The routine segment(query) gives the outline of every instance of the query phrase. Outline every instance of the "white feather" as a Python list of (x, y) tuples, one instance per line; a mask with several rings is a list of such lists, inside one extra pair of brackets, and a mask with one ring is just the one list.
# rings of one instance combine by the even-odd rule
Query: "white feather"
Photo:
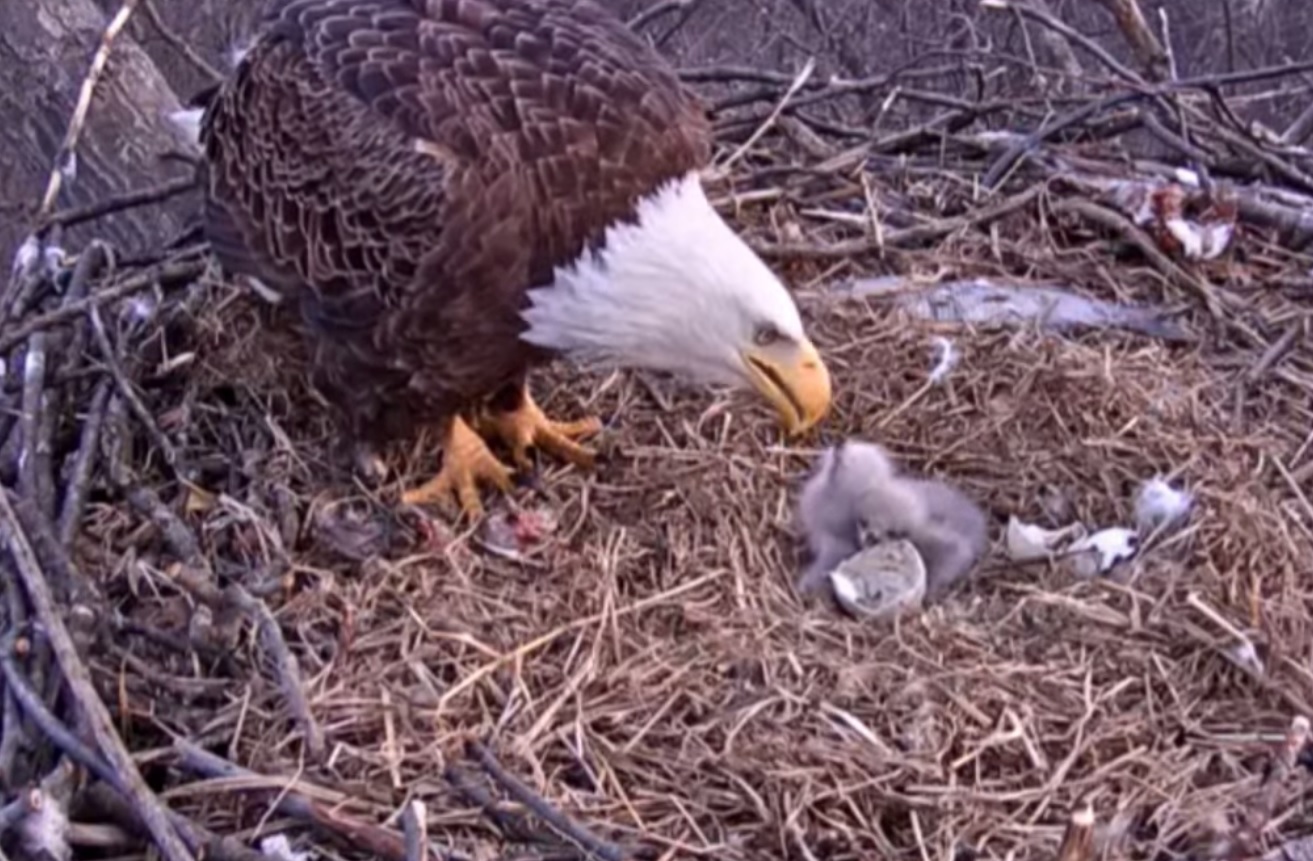
[(190, 108), (168, 113), (168, 118), (185, 142), (193, 146), (200, 147), (200, 132), (201, 122), (204, 112), (203, 108)]
[(41, 258), (41, 244), (35, 235), (29, 235), (20, 246), (15, 255), (12, 266), (12, 272), (15, 277), (26, 277), (33, 272), (37, 263)]
[(249, 52), (254, 40), (250, 38), (235, 40), (229, 47), (226, 52), (226, 58), (229, 64), (230, 68), (235, 70), (243, 61)]
[(47, 274), (54, 275), (64, 265), (67, 259), (66, 253), (61, 246), (52, 244), (45, 246), (42, 250), (42, 263)]
[(929, 382), (936, 384), (941, 383), (955, 367), (958, 361), (958, 354), (952, 341), (942, 336), (935, 336), (933, 341), (938, 351), (938, 358), (929, 375)]
[(1187, 491), (1176, 489), (1160, 478), (1156, 477), (1142, 484), (1136, 496), (1135, 507), (1135, 515), (1137, 526), (1141, 532), (1147, 534), (1162, 525), (1169, 525), (1189, 515), (1193, 502), (1193, 496)]

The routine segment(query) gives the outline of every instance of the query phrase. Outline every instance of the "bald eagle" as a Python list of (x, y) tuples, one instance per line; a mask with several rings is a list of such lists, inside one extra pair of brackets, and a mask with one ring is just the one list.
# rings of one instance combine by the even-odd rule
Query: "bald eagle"
[(578, 443), (601, 428), (597, 418), (557, 423), (533, 401), (526, 384), (528, 370), (555, 357), (670, 372), (696, 382), (752, 386), (775, 408), (792, 436), (815, 426), (830, 406), (830, 377), (786, 288), (710, 206), (698, 174), (710, 159), (710, 128), (703, 108), (662, 58), (609, 11), (588, 0), (271, 0), (253, 41), (192, 121), (201, 147), (205, 234), (221, 267), (293, 309), (310, 346), (313, 383), (337, 409), (352, 439), (371, 447), (422, 425), (441, 430), (444, 460), (437, 476), (402, 495), (409, 504), (456, 499), (467, 514), (480, 513), (479, 484), (510, 490), (512, 470), (494, 456), (480, 435), (502, 439), (521, 468), (531, 446), (582, 466), (594, 455)]

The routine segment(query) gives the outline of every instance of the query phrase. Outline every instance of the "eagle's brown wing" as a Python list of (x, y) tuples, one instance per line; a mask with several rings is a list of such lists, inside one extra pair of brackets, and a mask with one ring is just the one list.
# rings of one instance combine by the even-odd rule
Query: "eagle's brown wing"
[(362, 425), (376, 420), (381, 405), (406, 406), (415, 418), (432, 417), (488, 392), (521, 371), (533, 354), (518, 338), (524, 290), (549, 279), (552, 266), (571, 259), (661, 182), (701, 165), (709, 152), (704, 116), (667, 67), (613, 16), (588, 2), (569, 0), (276, 0), (268, 7), (264, 34), (211, 104), (202, 126), (209, 174), (208, 231), (216, 253), (229, 267), (296, 296), (316, 339), (321, 381)]

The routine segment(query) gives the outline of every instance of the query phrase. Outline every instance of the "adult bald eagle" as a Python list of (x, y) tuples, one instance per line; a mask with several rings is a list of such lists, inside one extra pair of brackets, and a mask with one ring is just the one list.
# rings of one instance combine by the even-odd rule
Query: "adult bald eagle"
[(206, 234), (222, 267), (259, 285), (267, 298), (295, 303), (309, 340), (315, 385), (340, 411), (354, 439), (371, 446), (422, 423), (442, 428), (444, 461), (438, 476), (402, 497), (416, 503), (455, 495), (468, 514), (480, 512), (479, 482), (510, 489), (509, 472), (475, 431), (501, 436), (521, 467), (531, 445), (584, 466), (593, 455), (575, 441), (600, 429), (596, 418), (558, 424), (543, 415), (526, 388), (528, 369), (555, 356), (668, 371), (695, 381), (753, 385), (776, 409), (787, 432), (804, 432), (826, 414), (831, 396), (829, 375), (786, 288), (710, 207), (697, 174), (710, 156), (709, 126), (699, 102), (682, 87), (671, 67), (610, 12), (587, 0), (271, 0), (256, 38), (199, 117)]

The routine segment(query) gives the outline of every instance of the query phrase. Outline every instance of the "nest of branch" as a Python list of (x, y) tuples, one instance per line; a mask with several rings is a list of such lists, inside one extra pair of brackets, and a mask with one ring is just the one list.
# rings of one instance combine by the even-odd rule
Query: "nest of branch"
[[(789, 118), (739, 152), (712, 189), (723, 207), (797, 288), (804, 315), (835, 373), (836, 407), (823, 435), (878, 440), (908, 465), (959, 484), (988, 509), (995, 545), (978, 581), (892, 628), (855, 621), (798, 599), (791, 587), (801, 559), (791, 506), (815, 448), (784, 447), (761, 409), (626, 372), (595, 378), (558, 367), (533, 379), (542, 403), (559, 415), (598, 411), (608, 420), (602, 464), (590, 475), (551, 464), (471, 530), (395, 502), (395, 489), (430, 475), (437, 458), (430, 440), (398, 443), (390, 485), (369, 493), (350, 479), (322, 406), (305, 384), (298, 343), (268, 326), (272, 313), (206, 268), (198, 248), (143, 266), (114, 268), (95, 247), (51, 290), (22, 293), (0, 342), (9, 359), (3, 423), (7, 569), (5, 738), (0, 763), (13, 786), (38, 781), (58, 751), (80, 759), (57, 733), (61, 721), (108, 763), (115, 745), (141, 772), (140, 786), (80, 763), (122, 798), (73, 804), (73, 821), (124, 821), (116, 846), (136, 846), (155, 808), (186, 842), (234, 859), (251, 851), (244, 840), (285, 831), (296, 845), (383, 857), (531, 857), (831, 858), (1084, 855), (1246, 857), (1266, 840), (1313, 831), (1297, 780), (1275, 780), (1270, 749), (1313, 698), (1305, 662), (1313, 646), (1308, 446), (1307, 260), (1275, 239), (1281, 225), (1242, 220), (1227, 254), (1196, 260), (1153, 200), (1140, 224), (1115, 182), (1138, 181), (1091, 144), (1035, 152), (985, 201), (964, 177), (1015, 159), (1008, 138), (946, 139), (887, 164), (875, 147), (854, 157)], [(1058, 335), (1041, 322), (976, 326), (931, 320), (882, 296), (853, 297), (833, 285), (860, 275), (927, 283), (966, 279), (1055, 282), (1086, 298), (1154, 306), (1181, 332), (1170, 339), (1106, 328)], [(1188, 527), (1105, 579), (1074, 581), (1055, 568), (1008, 564), (999, 543), (1009, 516), (1036, 523), (1128, 523), (1138, 483), (1167, 472), (1182, 476), (1199, 501)], [(21, 719), (24, 684), (48, 701), (77, 660), (88, 672), (68, 689), (111, 705), (102, 717)], [(957, 364), (930, 383), (937, 337), (951, 340)], [(1261, 669), (1234, 660), (1237, 634), (1253, 648)], [(1253, 191), (1250, 213), (1280, 204)]]

